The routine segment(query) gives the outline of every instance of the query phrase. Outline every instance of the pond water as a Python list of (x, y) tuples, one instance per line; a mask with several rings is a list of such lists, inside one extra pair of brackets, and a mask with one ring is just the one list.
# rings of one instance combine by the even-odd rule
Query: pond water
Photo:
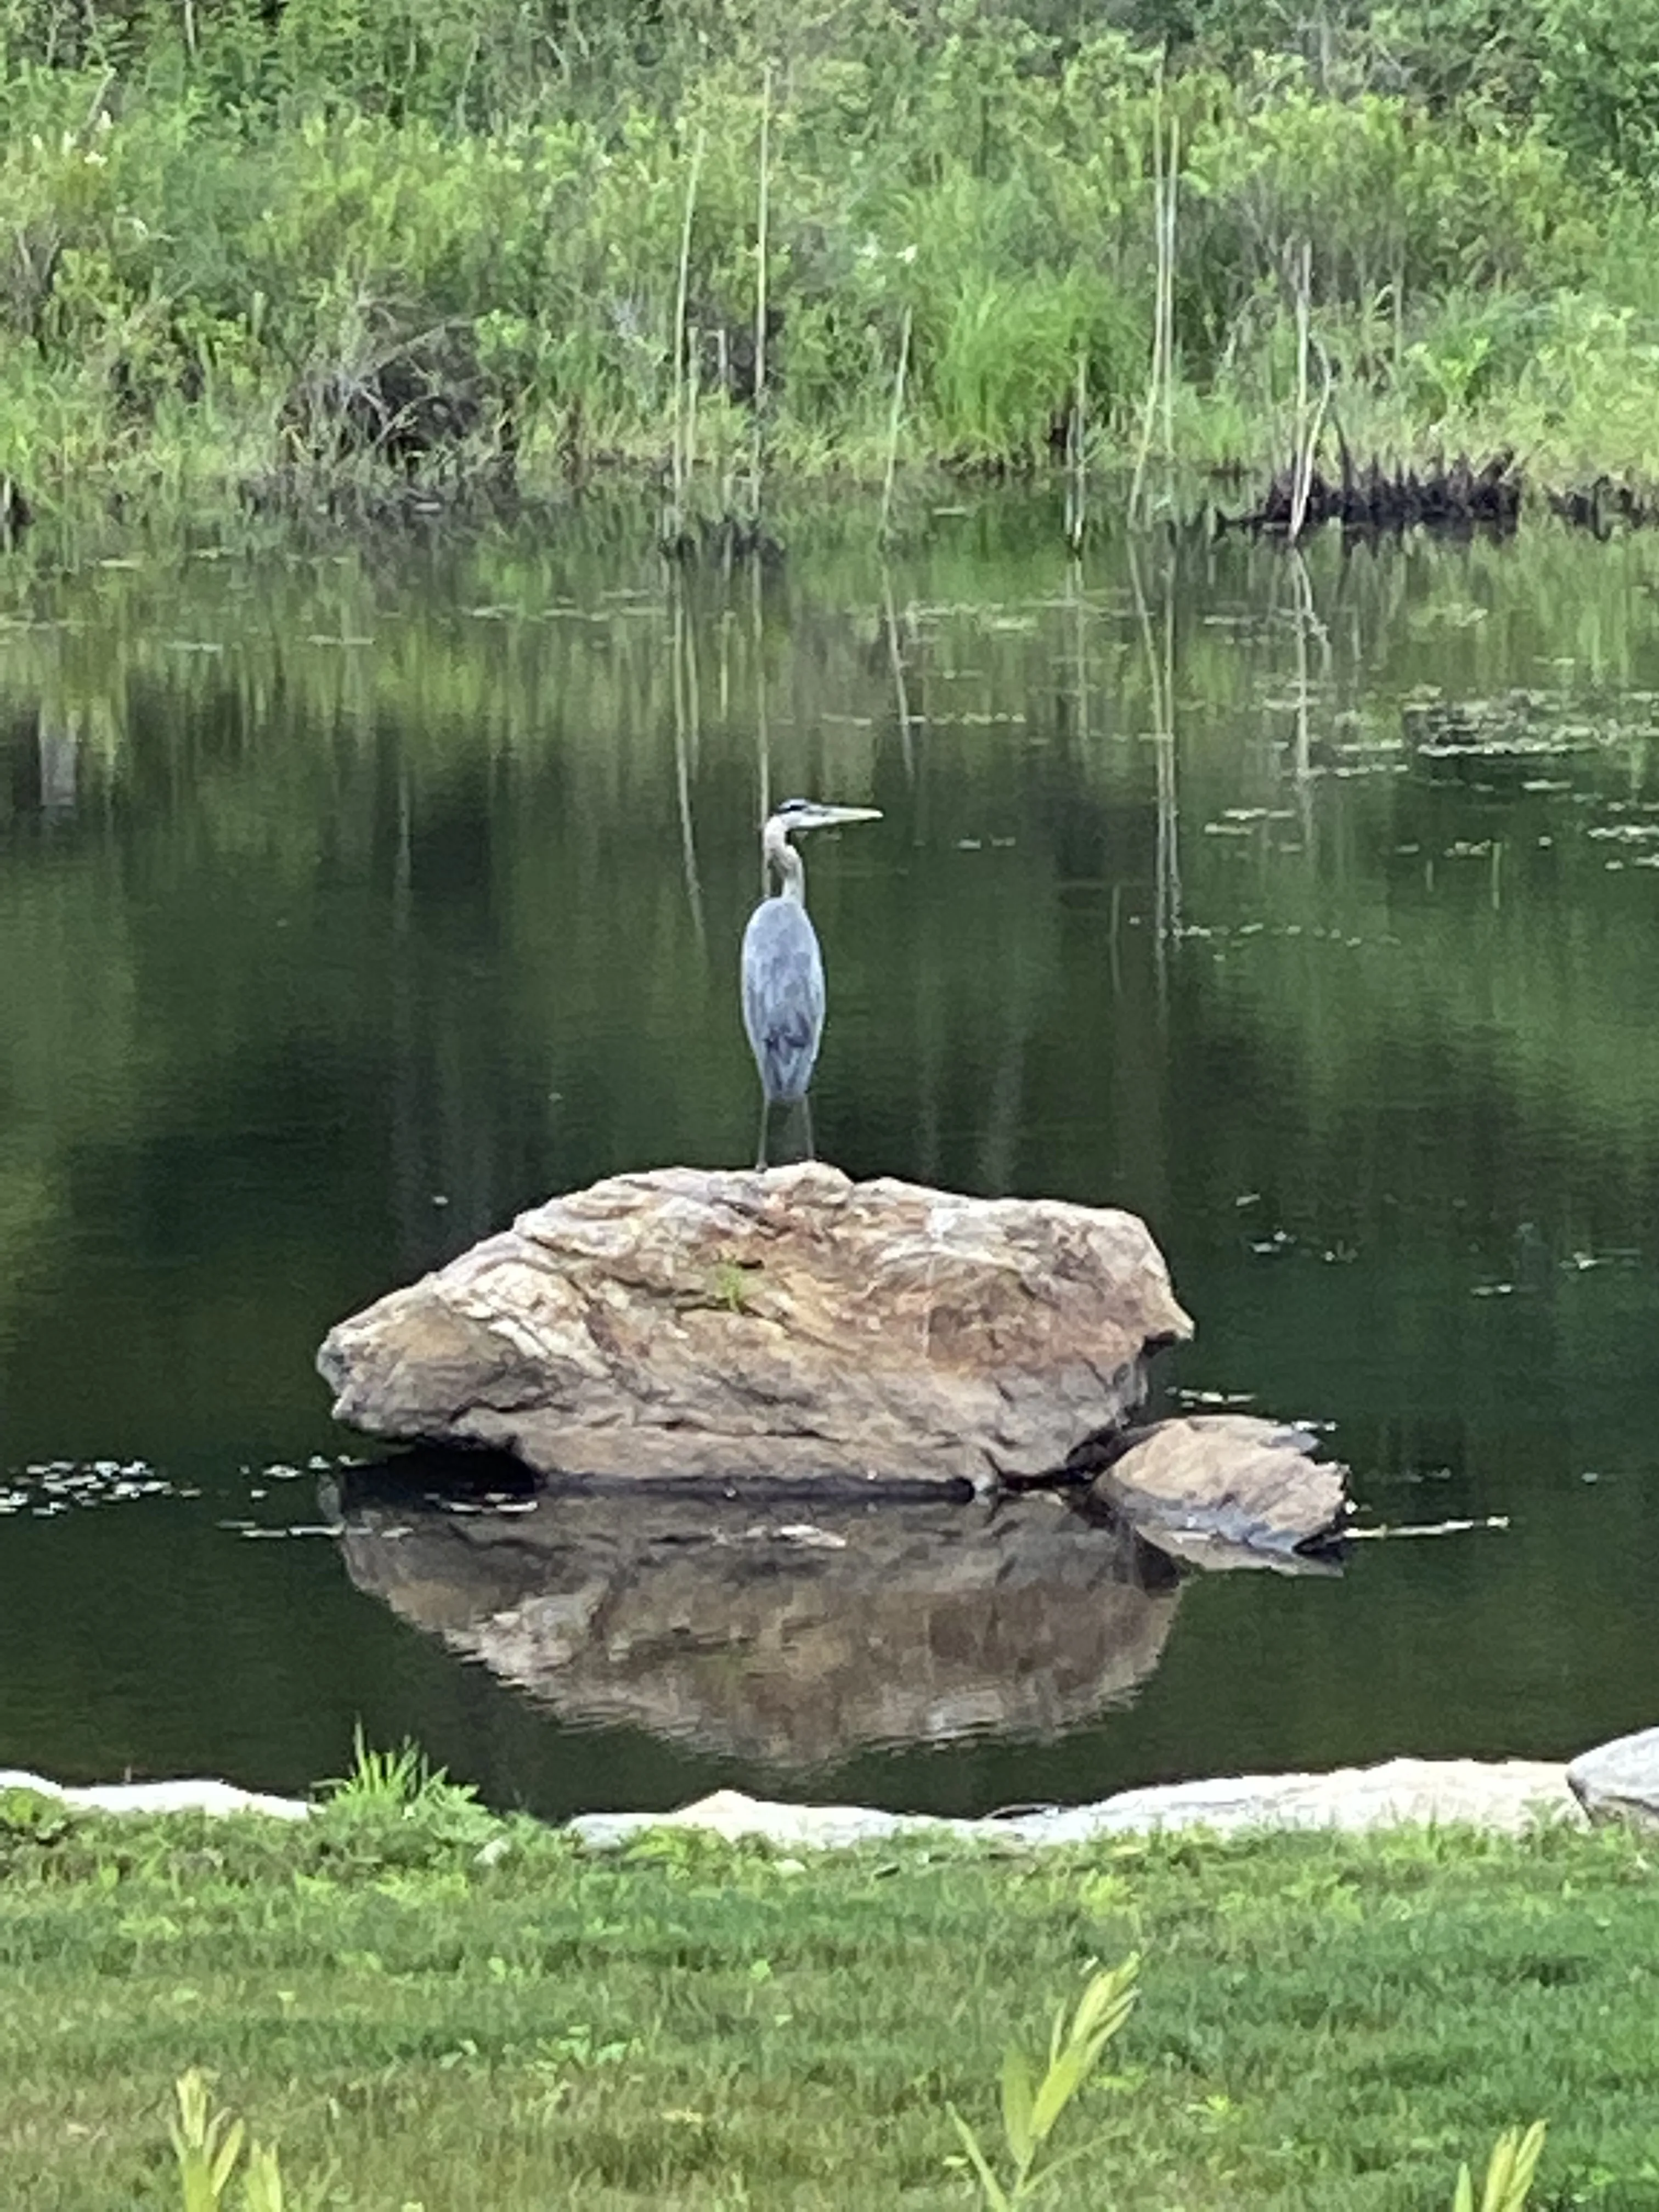
[[(1557, 1754), (1656, 1718), (1659, 1528), (1659, 541), (1597, 544), (1541, 527), (1510, 544), (1261, 546), (1169, 536), (1066, 559), (1049, 502), (1014, 497), (937, 516), (883, 568), (867, 514), (804, 524), (775, 574), (666, 574), (636, 513), (604, 511), (514, 536), (0, 575), (0, 1759), (75, 1779), (207, 1771), (285, 1789), (343, 1770), (356, 1722), (380, 1743), (409, 1735), (495, 1801), (541, 1810), (670, 1803), (719, 1784), (957, 1812), (1213, 1771), (1422, 1753)], [(1133, 1206), (1152, 1225), (1198, 1336), (1160, 1370), (1166, 1403), (1227, 1402), (1321, 1423), (1374, 1522), (1508, 1516), (1508, 1528), (1359, 1546), (1340, 1578), (1229, 1574), (1168, 1583), (1101, 1550), (1054, 1559), (1052, 1522), (895, 1527), (895, 1564), (852, 1601), (777, 1559), (728, 1592), (703, 1574), (629, 1589), (633, 1641), (506, 1649), (536, 1567), (513, 1519), (388, 1503), (383, 1478), (347, 1471), (312, 1354), (331, 1322), (555, 1191), (647, 1163), (748, 1161), (756, 1101), (734, 983), (763, 803), (795, 792), (880, 806), (884, 820), (806, 848), (831, 1002), (814, 1104), (821, 1152), (850, 1171)]]

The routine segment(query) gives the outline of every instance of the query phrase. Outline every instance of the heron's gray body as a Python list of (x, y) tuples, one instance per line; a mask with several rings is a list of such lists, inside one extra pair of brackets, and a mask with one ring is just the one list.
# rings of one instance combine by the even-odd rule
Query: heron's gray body
[(811, 1154), (809, 1091), (826, 1016), (825, 978), (818, 939), (805, 906), (804, 866), (790, 841), (790, 832), (879, 817), (876, 811), (794, 799), (784, 801), (763, 826), (763, 852), (768, 883), (775, 876), (781, 889), (763, 900), (750, 918), (741, 948), (742, 1016), (763, 1088), (758, 1166), (765, 1167), (768, 1113), (773, 1106), (802, 1104), (809, 1158)]
[(754, 910), (745, 931), (742, 950), (743, 1011), (745, 1027), (769, 1103), (793, 1103), (805, 1097), (811, 1083), (822, 1036), (826, 1002), (824, 973), (817, 936), (803, 902), (787, 893), (768, 897)]

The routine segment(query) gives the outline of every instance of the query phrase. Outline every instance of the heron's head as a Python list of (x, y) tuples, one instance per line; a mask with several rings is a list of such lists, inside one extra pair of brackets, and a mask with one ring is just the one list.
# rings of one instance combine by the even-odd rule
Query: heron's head
[(866, 807), (840, 805), (796, 798), (782, 801), (775, 810), (771, 818), (786, 835), (804, 830), (880, 819), (880, 811)]

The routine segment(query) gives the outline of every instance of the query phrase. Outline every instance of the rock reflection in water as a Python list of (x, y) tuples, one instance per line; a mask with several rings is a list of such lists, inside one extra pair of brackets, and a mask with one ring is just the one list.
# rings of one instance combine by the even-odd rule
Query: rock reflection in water
[(347, 1569), (356, 1586), (580, 1726), (631, 1725), (711, 1752), (794, 1770), (827, 1765), (867, 1747), (950, 1741), (975, 1733), (1030, 1739), (1056, 1736), (1129, 1699), (1158, 1661), (1180, 1594), (1178, 1570), (1127, 1529), (1095, 1528), (1053, 1495), (1005, 1501), (994, 1508), (924, 1501), (776, 1503), (562, 1486), (504, 1470), (423, 1486), (407, 1460), (341, 1477), (335, 1493)]

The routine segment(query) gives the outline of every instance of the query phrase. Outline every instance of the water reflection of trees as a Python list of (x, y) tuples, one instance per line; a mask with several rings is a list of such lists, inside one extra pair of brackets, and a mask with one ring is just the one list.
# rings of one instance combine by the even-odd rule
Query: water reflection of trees
[[(9, 774), (0, 783), (0, 1277), (46, 1266), (79, 1161), (113, 1148), (167, 1205), (188, 1151), (281, 1125), (305, 1171), (284, 1202), (290, 1267), (325, 1285), (422, 1265), (545, 1188), (647, 1158), (742, 1157), (750, 1079), (734, 1005), (734, 953), (752, 890), (759, 787), (869, 797), (888, 811), (884, 847), (825, 848), (812, 877), (832, 990), (818, 1099), (824, 1146), (852, 1169), (1132, 1199), (1164, 1221), (1223, 1207), (1282, 1157), (1313, 1211), (1358, 1223), (1407, 1180), (1420, 1220), (1499, 1182), (1546, 1186), (1565, 1127), (1596, 1148), (1597, 1177), (1563, 1183), (1553, 1240), (1603, 1237), (1649, 1193), (1656, 1109), (1646, 908), (1580, 838), (1540, 846), (1561, 809), (1500, 764), (1481, 777), (1421, 759), (1399, 775), (1403, 706), (1430, 685), (1454, 699), (1556, 686), (1577, 711), (1627, 723), (1572, 770), (1612, 795), (1646, 792), (1646, 708), (1618, 702), (1650, 672), (1649, 547), (1586, 548), (1545, 533), (1504, 549), (1315, 550), (1299, 574), (1268, 549), (1185, 542), (1132, 571), (1109, 548), (1072, 577), (1054, 539), (996, 519), (955, 526), (884, 570), (863, 546), (832, 544), (769, 576), (665, 578), (622, 545), (480, 544), (397, 566), (366, 556), (118, 570), (15, 587), (29, 619), (6, 630), (0, 697)], [(258, 1252), (258, 1221), (228, 1205), (201, 1232), (220, 1256)], [(1483, 836), (1504, 847), (1502, 902), (1477, 866), (1430, 860)]]

